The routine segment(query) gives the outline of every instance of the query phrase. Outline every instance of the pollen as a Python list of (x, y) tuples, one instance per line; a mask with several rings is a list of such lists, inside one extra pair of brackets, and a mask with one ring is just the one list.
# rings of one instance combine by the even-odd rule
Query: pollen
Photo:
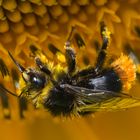
[(122, 54), (121, 54), (120, 58), (119, 58), (111, 64), (111, 68), (112, 66), (113, 68), (118, 75), (123, 85), (122, 90), (124, 92), (128, 92), (131, 88), (136, 79), (136, 67), (132, 60), (129, 57)]

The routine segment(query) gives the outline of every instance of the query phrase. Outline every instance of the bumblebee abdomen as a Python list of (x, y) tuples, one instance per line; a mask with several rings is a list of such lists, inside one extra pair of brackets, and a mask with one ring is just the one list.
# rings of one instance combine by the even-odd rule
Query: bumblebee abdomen
[(100, 73), (99, 74), (92, 77), (88, 77), (88, 78), (84, 80), (80, 80), (78, 84), (78, 86), (80, 86), (92, 89), (99, 90), (104, 90), (116, 92), (128, 92), (132, 86), (136, 79), (136, 67), (132, 60), (128, 57), (122, 54), (121, 56), (110, 65), (110, 67), (105, 69)]
[(122, 89), (122, 83), (117, 73), (112, 69), (110, 70), (109, 70), (105, 72), (100, 76), (92, 79), (90, 79), (88, 85), (89, 83), (90, 88), (92, 88), (96, 90), (104, 90), (116, 92), (120, 92)]

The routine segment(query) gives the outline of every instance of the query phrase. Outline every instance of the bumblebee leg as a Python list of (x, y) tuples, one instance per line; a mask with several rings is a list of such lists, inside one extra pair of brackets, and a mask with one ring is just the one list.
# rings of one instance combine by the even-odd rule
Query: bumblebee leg
[(48, 68), (47, 64), (43, 63), (40, 59), (41, 58), (36, 57), (35, 60), (36, 65), (38, 66), (40, 70), (47, 74), (51, 79), (50, 79), (54, 85), (57, 85), (58, 84), (54, 79), (52, 75), (52, 73)]
[(35, 59), (36, 64), (40, 69), (40, 70), (44, 72), (48, 75), (51, 75), (51, 71), (48, 69), (47, 65), (45, 65), (37, 56)]
[(73, 71), (74, 72), (76, 66), (76, 62), (75, 57), (76, 57), (74, 49), (71, 47), (71, 38), (74, 28), (73, 26), (72, 29), (68, 38), (65, 44), (65, 48), (66, 52), (65, 50), (65, 56), (68, 68), (68, 72), (70, 75)]
[(74, 72), (76, 64), (75, 56), (75, 52), (74, 51), (71, 47), (71, 44), (68, 40), (65, 45), (66, 52), (65, 53), (66, 60), (68, 68), (68, 73), (70, 73)]
[[(82, 80), (85, 80), (83, 79), (90, 77), (88, 78), (93, 77), (95, 77), (96, 73), (94, 68), (93, 67), (89, 67), (91, 68), (84, 69), (80, 71), (79, 71), (74, 75), (71, 77), (75, 80), (80, 82)], [(80, 81), (79, 81), (79, 80), (80, 80)]]
[(109, 30), (108, 32), (108, 30), (104, 23), (101, 23), (101, 36), (103, 40), (102, 48), (101, 49), (98, 56), (96, 65), (95, 70), (97, 73), (102, 69), (104, 63), (107, 53), (106, 51), (109, 44), (110, 38), (110, 34), (111, 34)]

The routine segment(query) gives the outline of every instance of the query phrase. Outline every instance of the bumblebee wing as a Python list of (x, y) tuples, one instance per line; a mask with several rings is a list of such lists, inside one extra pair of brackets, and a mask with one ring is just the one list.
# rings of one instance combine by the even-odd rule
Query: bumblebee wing
[(64, 85), (68, 93), (75, 94), (80, 102), (83, 102), (83, 105), (78, 108), (79, 111), (84, 113), (85, 112), (89, 112), (106, 111), (113, 111), (122, 110), (133, 107), (140, 106), (140, 99), (136, 98), (124, 93), (119, 93), (110, 91), (100, 90), (87, 89), (87, 88), (80, 87), (68, 85)]
[(109, 111), (114, 111), (125, 110), (129, 108), (140, 106), (140, 100), (138, 99), (137, 99), (130, 97), (125, 98), (123, 97), (113, 97), (113, 98), (105, 100), (105, 101), (95, 103), (88, 105), (83, 106), (79, 108), (79, 111), (82, 112), (94, 112)]
[(73, 94), (78, 97), (82, 99), (83, 100), (87, 100), (87, 102), (91, 103), (103, 101), (103, 100), (108, 99), (115, 97), (131, 97), (130, 95), (123, 93), (119, 93), (110, 91), (102, 90), (98, 90), (90, 89), (82, 87), (74, 86), (68, 84), (64, 84), (60, 86), (62, 87), (62, 88), (68, 92), (68, 93)]

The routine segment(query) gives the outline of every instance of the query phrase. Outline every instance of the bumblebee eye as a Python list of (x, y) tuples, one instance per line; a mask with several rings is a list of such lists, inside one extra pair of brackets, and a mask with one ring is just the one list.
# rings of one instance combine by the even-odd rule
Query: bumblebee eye
[(43, 88), (45, 86), (46, 82), (46, 78), (44, 74), (39, 72), (36, 72), (32, 71), (34, 72), (30, 71), (29, 72), (27, 71), (23, 72), (23, 76), (22, 74), (24, 81), (25, 79), (25, 82), (29, 83), (35, 87), (33, 88)]
[(46, 82), (46, 80), (44, 76), (41, 76), (37, 75), (35, 76), (30, 79), (32, 84), (33, 84), (37, 87), (43, 88)]

